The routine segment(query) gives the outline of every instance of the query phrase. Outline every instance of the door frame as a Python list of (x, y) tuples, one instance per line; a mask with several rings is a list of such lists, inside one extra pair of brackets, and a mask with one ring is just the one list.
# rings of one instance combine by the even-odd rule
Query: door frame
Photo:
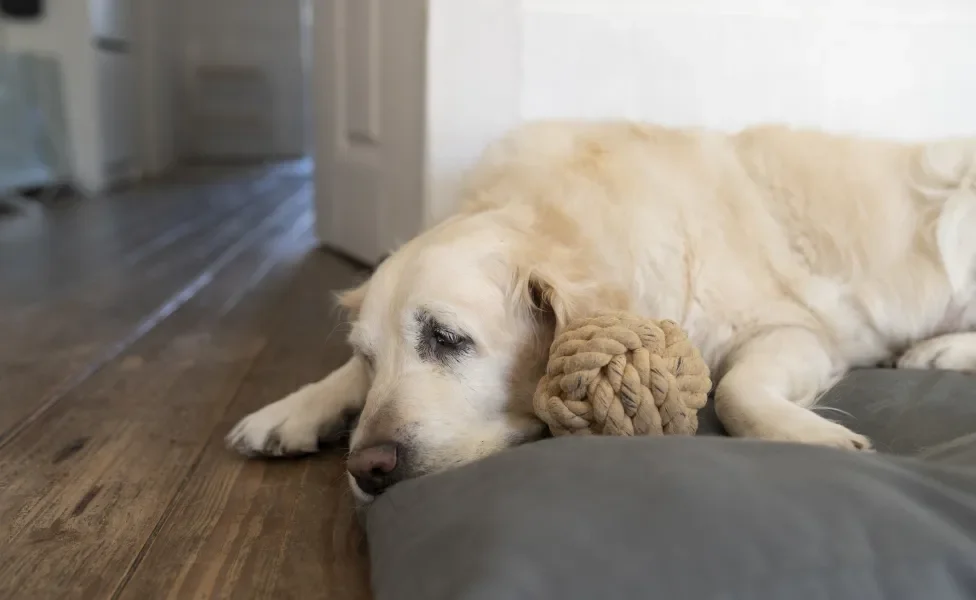
[[(320, 243), (370, 265), (452, 211), (462, 171), (478, 159), (486, 144), (519, 121), (521, 94), (521, 0), (319, 0), (315, 0), (312, 81), (314, 94), (316, 229)], [(342, 70), (349, 59), (341, 21), (349, 2), (371, 2), (379, 12), (373, 26), (376, 76), (375, 87), (377, 114), (375, 152), (349, 153)], [(376, 188), (363, 187), (363, 194), (349, 193), (347, 169), (373, 169)]]

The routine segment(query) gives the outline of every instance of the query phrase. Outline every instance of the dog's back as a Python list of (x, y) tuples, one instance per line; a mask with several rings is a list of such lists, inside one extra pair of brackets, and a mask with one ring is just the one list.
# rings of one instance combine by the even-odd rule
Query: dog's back
[(584, 275), (624, 289), (637, 311), (681, 320), (709, 356), (717, 360), (737, 338), (757, 328), (791, 322), (823, 331), (846, 361), (873, 363), (912, 341), (939, 332), (971, 327), (976, 319), (972, 289), (976, 252), (976, 239), (963, 234), (976, 231), (975, 140), (953, 140), (914, 144), (774, 126), (755, 127), (733, 134), (697, 129), (670, 128), (623, 122), (541, 122), (527, 124), (494, 144), (469, 176), (463, 211), (500, 210), (524, 211), (550, 250), (561, 244), (575, 247)]

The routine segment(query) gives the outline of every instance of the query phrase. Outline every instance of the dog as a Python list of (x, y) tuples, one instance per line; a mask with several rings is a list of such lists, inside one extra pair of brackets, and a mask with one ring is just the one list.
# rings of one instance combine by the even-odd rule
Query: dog
[(358, 415), (347, 464), (350, 488), (365, 503), (401, 480), (448, 469), (546, 435), (530, 401), (556, 330), (570, 319), (601, 309), (620, 309), (681, 324), (713, 370), (715, 412), (730, 435), (866, 451), (871, 441), (812, 410), (820, 396), (850, 369), (890, 361), (899, 367), (976, 370), (976, 137), (913, 143), (777, 125), (756, 126), (733, 132), (618, 121), (541, 121), (522, 125), (493, 142), (466, 176), (457, 212), (394, 251), (361, 286), (337, 294), (350, 320), (351, 359), (333, 373), (242, 419), (226, 437), (229, 445), (245, 454), (281, 456), (312, 452), (351, 415)]

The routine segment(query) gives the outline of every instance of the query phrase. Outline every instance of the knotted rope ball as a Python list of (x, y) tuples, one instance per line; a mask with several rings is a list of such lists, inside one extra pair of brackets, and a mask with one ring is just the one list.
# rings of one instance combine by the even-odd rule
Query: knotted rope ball
[(548, 426), (553, 435), (616, 435), (695, 434), (698, 424), (697, 412), (705, 406), (711, 383), (709, 369), (703, 358), (682, 329), (673, 321), (654, 321), (626, 313), (605, 313), (571, 322), (557, 334), (552, 344), (546, 373), (538, 384), (534, 397), (534, 411)]

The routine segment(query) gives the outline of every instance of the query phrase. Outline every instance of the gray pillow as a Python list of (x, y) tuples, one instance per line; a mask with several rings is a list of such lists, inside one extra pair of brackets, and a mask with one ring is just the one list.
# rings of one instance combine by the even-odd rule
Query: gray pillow
[[(509, 450), (459, 469), (402, 483), (385, 493), (367, 513), (373, 589), (378, 600), (474, 600), (663, 598), (711, 599), (952, 600), (976, 597), (976, 440), (976, 397), (972, 376), (924, 372), (862, 371), (844, 381), (826, 402), (849, 411), (853, 427), (872, 436), (879, 446), (926, 458), (850, 452), (810, 446), (727, 439), (721, 436), (645, 438), (557, 438)], [(719, 433), (705, 417), (702, 433)]]
[[(958, 439), (976, 433), (976, 377), (964, 373), (929, 370), (862, 369), (851, 372), (823, 397), (817, 410), (825, 416), (869, 437), (878, 451), (903, 455), (921, 455), (941, 452), (941, 446), (954, 444)], [(726, 435), (715, 414), (713, 406), (709, 404), (701, 413), (699, 431), (700, 435)]]

